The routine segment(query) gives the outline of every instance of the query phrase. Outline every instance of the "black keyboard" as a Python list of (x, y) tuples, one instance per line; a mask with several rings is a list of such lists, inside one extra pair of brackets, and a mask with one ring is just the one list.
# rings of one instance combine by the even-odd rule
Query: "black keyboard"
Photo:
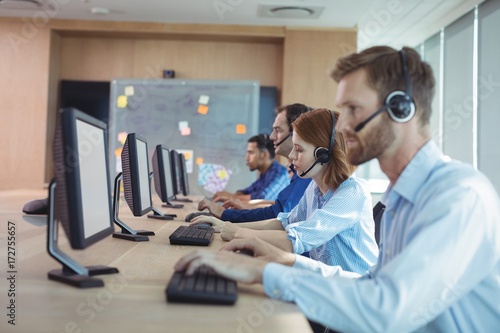
[(177, 272), (173, 274), (165, 290), (167, 301), (177, 303), (193, 303), (231, 305), (235, 303), (237, 299), (237, 285), (235, 281), (223, 277), (214, 272), (206, 266), (202, 266), (191, 276), (184, 275), (184, 272)]
[(191, 225), (189, 226), (180, 226), (169, 236), (170, 244), (177, 245), (189, 245), (208, 246), (212, 240), (214, 232), (214, 228), (206, 226)]

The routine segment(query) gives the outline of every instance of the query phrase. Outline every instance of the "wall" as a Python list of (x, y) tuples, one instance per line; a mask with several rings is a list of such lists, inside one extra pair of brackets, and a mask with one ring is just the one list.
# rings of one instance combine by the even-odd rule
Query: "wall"
[(73, 37), (63, 37), (61, 49), (61, 79), (80, 80), (94, 80), (103, 81), (115, 78), (146, 78), (161, 77), (163, 69), (174, 69), (176, 73), (176, 78), (247, 80), (260, 80), (261, 85), (274, 86), (281, 88), (282, 74), (282, 43), (247, 43), (212, 41), (191, 41), (97, 38)]
[(284, 104), (299, 102), (314, 107), (324, 107), (335, 110), (336, 83), (330, 77), (330, 73), (339, 57), (355, 51), (356, 45), (356, 33), (351, 30), (338, 30), (334, 32), (330, 30), (287, 28), (285, 36), (284, 61), (283, 90), (282, 103)]
[(42, 188), (45, 178), (45, 159), (47, 128), (47, 110), (49, 91), (48, 87), (50, 42), (50, 29), (46, 26), (36, 27), (20, 20), (11, 20), (3, 18), (0, 22), (0, 90), (1, 101), (0, 110), (0, 141), (2, 145), (0, 152), (0, 189), (31, 188)]
[[(356, 43), (356, 32), (352, 30), (315, 30), (295, 28), (212, 25), (187, 25), (154, 23), (69, 21), (63, 20), (53, 20), (36, 29), (36, 33), (16, 54), (5, 37), (6, 33), (12, 31), (22, 35), (26, 20), (2, 19), (0, 26), (0, 45), (2, 65), (0, 69), (0, 90), (7, 101), (0, 111), (2, 118), (0, 130), (4, 142), (16, 141), (0, 151), (5, 171), (0, 174), (0, 189), (23, 188), (40, 188), (51, 179), (51, 144), (56, 116), (59, 80), (64, 79), (100, 81), (115, 78), (149, 78), (160, 77), (162, 69), (174, 69), (179, 78), (259, 80), (262, 86), (275, 86), (281, 91), (282, 103), (302, 102), (314, 106), (334, 107), (335, 85), (328, 75), (337, 58)], [(23, 181), (14, 176), (19, 173), (25, 174)]]

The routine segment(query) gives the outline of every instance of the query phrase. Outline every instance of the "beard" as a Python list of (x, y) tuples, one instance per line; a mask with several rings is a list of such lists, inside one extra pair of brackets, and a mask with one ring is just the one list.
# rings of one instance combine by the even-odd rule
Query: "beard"
[(349, 147), (347, 153), (349, 163), (353, 165), (359, 165), (379, 156), (395, 141), (395, 135), (389, 119), (384, 118), (379, 119), (379, 125), (363, 129), (366, 131), (363, 136), (356, 135), (357, 143), (356, 147)]

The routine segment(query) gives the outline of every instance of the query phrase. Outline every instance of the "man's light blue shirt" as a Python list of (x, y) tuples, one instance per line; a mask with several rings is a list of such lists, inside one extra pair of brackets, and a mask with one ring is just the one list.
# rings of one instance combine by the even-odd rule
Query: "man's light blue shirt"
[(266, 293), (272, 297), (295, 302), (309, 318), (331, 328), (344, 332), (500, 332), (500, 202), (498, 195), (484, 175), (468, 165), (453, 161), (443, 155), (434, 142), (430, 141), (421, 148), (402, 173), (394, 186), (389, 187), (382, 200), (386, 207), (381, 228), (381, 245), (378, 264), (371, 269), (370, 273), (357, 279), (353, 273), (345, 273), (338, 267), (331, 267), (297, 255), (294, 267), (286, 267), (272, 263), (266, 266), (263, 279)]
[(374, 236), (374, 227), (371, 196), (366, 181), (355, 176), (351, 176), (339, 185), (335, 191), (330, 189), (323, 195), (314, 181), (310, 183), (299, 203), (288, 213), (280, 213), (277, 218), (282, 222), (283, 227), (288, 233), (288, 238), (292, 243), (294, 253), (300, 254), (308, 251), (311, 258), (330, 265), (339, 265), (345, 270), (365, 274), (370, 267), (376, 263), (378, 252), (378, 248)]

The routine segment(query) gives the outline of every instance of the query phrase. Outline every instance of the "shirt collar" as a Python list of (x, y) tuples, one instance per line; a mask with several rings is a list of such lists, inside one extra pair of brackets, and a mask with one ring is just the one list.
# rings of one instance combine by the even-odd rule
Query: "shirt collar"
[(385, 202), (391, 192), (393, 191), (397, 193), (402, 197), (414, 204), (417, 193), (418, 193), (435, 166), (444, 156), (434, 141), (430, 140), (420, 148), (420, 149), (403, 171), (399, 177), (395, 185), (390, 185), (383, 197), (383, 202)]
[(314, 193), (315, 197), (319, 199), (321, 198), (326, 202), (333, 196), (333, 192), (332, 189), (328, 189), (328, 191), (323, 195), (320, 190), (319, 186), (315, 183), (314, 184), (315, 188), (314, 189)]

